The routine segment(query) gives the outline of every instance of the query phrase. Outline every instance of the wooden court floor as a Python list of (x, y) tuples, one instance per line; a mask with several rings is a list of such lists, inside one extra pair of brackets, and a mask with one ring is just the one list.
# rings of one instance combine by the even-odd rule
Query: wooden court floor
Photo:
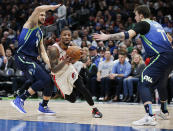
[[(56, 122), (69, 123), (90, 124), (102, 125), (123, 126), (132, 126), (131, 122), (139, 119), (143, 117), (145, 112), (142, 104), (132, 104), (134, 105), (119, 103), (105, 103), (99, 102), (95, 104), (98, 108), (103, 114), (103, 118), (99, 119), (100, 118), (92, 118), (91, 111), (91, 109), (86, 102), (68, 103), (70, 102), (64, 101), (51, 101), (49, 102), (49, 106), (52, 110), (56, 111), (56, 116), (51, 116), (39, 115), (37, 112), (38, 105), (40, 101), (37, 101), (29, 100), (25, 102), (25, 109), (27, 112), (27, 114), (22, 114), (20, 113), (10, 105), (11, 100), (4, 100), (0, 101), (0, 119), (16, 120), (33, 121), (37, 121)], [(154, 127), (161, 129), (173, 129), (173, 106), (169, 106), (168, 108), (170, 113), (171, 119), (169, 120), (165, 120), (157, 119), (159, 124)], [(159, 109), (159, 105), (155, 105), (154, 104), (153, 109)]]

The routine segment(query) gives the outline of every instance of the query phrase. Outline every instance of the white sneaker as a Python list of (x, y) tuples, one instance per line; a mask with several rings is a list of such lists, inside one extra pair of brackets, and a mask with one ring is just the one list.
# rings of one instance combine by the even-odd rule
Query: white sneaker
[(158, 116), (162, 118), (164, 120), (169, 120), (170, 118), (169, 113), (164, 113), (160, 110), (155, 112), (156, 116)]
[(94, 96), (92, 98), (94, 101), (98, 98)]
[(152, 117), (147, 114), (143, 117), (143, 118), (137, 121), (132, 122), (133, 125), (140, 126), (153, 126), (157, 125), (157, 123), (155, 118), (153, 115)]
[(103, 101), (104, 99), (104, 97), (100, 97), (99, 100), (99, 101)]

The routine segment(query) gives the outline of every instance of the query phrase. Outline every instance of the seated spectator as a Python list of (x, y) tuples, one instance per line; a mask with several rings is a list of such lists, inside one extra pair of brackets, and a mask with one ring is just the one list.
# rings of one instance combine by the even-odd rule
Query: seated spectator
[(131, 65), (128, 61), (124, 60), (126, 59), (126, 53), (122, 52), (120, 52), (119, 55), (119, 61), (117, 61), (114, 65), (112, 69), (112, 73), (109, 76), (109, 78), (115, 82), (116, 84), (116, 88), (115, 86), (116, 91), (115, 95), (113, 99), (114, 103), (115, 102), (119, 101), (119, 98), (120, 92), (123, 86), (123, 79), (129, 76), (131, 72)]
[(1, 69), (1, 70), (5, 70), (4, 71), (10, 68), (13, 69), (14, 72), (16, 69), (14, 57), (12, 55), (12, 50), (9, 48), (7, 48), (5, 52), (7, 58), (7, 62), (2, 64)]
[(98, 67), (99, 61), (98, 57), (99, 58), (100, 57), (97, 52), (97, 48), (95, 46), (91, 46), (89, 49), (89, 55), (91, 58), (92, 64), (93, 62), (96, 66), (97, 67)]
[(106, 98), (104, 100), (108, 100), (108, 96), (109, 94), (108, 90), (110, 85), (110, 79), (108, 77), (110, 74), (112, 70), (113, 64), (114, 64), (112, 60), (111, 61), (111, 56), (110, 51), (106, 51), (105, 54), (105, 61), (99, 63), (97, 75), (97, 81), (100, 82), (101, 86), (101, 89), (100, 96), (99, 100), (103, 100), (104, 97)]
[(87, 57), (87, 61), (86, 64), (88, 71), (88, 78), (87, 87), (90, 91), (92, 94), (93, 97), (94, 95), (95, 99), (97, 95), (95, 91), (96, 87), (97, 82), (96, 84), (97, 71), (97, 67), (94, 62), (93, 64), (90, 57)]
[(114, 48), (112, 56), (113, 56), (113, 59), (114, 61), (118, 59), (118, 48), (116, 48), (118, 47)]
[(46, 17), (44, 25), (46, 26), (54, 24), (55, 18), (53, 15), (53, 12), (50, 10), (49, 10), (46, 15)]
[[(7, 62), (2, 64), (1, 68), (0, 69), (0, 76), (1, 74), (0, 80), (6, 82), (12, 81), (12, 77), (14, 76), (16, 69), (15, 61), (12, 55), (12, 52), (10, 48), (7, 48), (5, 52), (6, 52)], [(12, 93), (12, 85), (10, 84), (4, 84), (3, 87), (7, 94)]]
[(76, 43), (74, 44), (80, 47), (81, 47), (82, 40), (81, 39), (79, 36), (78, 31), (74, 31), (73, 34), (73, 38), (72, 36), (73, 42), (74, 43)]
[(126, 102), (133, 102), (133, 88), (135, 84), (137, 85), (139, 81), (139, 79), (144, 68), (145, 68), (145, 64), (142, 58), (139, 54), (135, 54), (132, 59), (131, 65), (132, 69), (131, 70), (131, 75), (124, 79), (123, 82), (123, 83), (124, 99), (121, 101)]
[(99, 63), (104, 61), (105, 59), (105, 53), (106, 49), (103, 47), (101, 47), (97, 49), (98, 52), (100, 57), (99, 57), (97, 61), (99, 62)]

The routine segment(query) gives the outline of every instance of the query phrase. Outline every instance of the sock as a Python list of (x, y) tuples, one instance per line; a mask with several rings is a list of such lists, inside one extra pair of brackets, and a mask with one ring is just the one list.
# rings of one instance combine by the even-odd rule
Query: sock
[(167, 105), (167, 101), (163, 102), (161, 102), (161, 109), (163, 113), (168, 113)]
[(18, 96), (23, 100), (25, 101), (30, 95), (31, 97), (30, 93), (26, 90), (25, 91), (22, 95)]
[(91, 108), (94, 109), (97, 107), (93, 105), (92, 104)]
[(43, 107), (47, 106), (47, 105), (49, 101), (50, 100), (43, 100), (41, 104)]
[(147, 114), (148, 112), (149, 116), (153, 116), (152, 109), (152, 104), (148, 104), (144, 105), (144, 107)]

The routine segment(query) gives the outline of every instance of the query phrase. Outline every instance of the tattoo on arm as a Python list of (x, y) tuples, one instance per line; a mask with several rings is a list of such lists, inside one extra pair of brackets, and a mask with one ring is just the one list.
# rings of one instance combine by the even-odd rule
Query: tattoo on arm
[(109, 40), (124, 40), (125, 38), (124, 33), (122, 32), (114, 34), (110, 34), (110, 36)]
[(57, 48), (52, 46), (49, 50), (48, 48), (48, 55), (50, 63), (51, 69), (51, 71), (55, 73), (62, 69), (65, 65), (66, 63), (66, 61), (64, 61), (60, 63), (59, 64), (58, 58), (59, 60), (59, 54)]
[(59, 71), (65, 66), (66, 62), (64, 61), (59, 64), (57, 59), (56, 61), (52, 61), (51, 64), (51, 71), (55, 73)]

